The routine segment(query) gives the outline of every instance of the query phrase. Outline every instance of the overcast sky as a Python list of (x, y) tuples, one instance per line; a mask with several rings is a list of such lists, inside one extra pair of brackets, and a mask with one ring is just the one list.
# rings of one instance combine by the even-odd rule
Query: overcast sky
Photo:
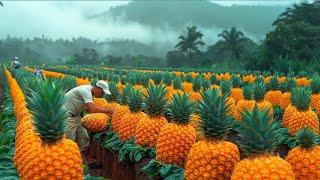
[[(44, 35), (51, 38), (56, 38), (60, 37), (69, 39), (73, 37), (83, 36), (93, 39), (104, 40), (100, 38), (123, 38), (134, 39), (146, 43), (150, 43), (154, 42), (153, 38), (158, 36), (162, 38), (157, 40), (165, 42), (172, 38), (176, 39), (177, 35), (177, 32), (168, 32), (164, 33), (157, 29), (146, 27), (134, 22), (128, 23), (124, 23), (119, 21), (115, 22), (111, 20), (104, 24), (94, 21), (88, 21), (85, 17), (103, 12), (114, 6), (124, 5), (129, 3), (131, 1), (47, 1), (3, 1), (4, 6), (0, 8), (0, 39), (4, 38), (8, 35), (19, 37), (31, 37)], [(259, 1), (235, 1), (215, 0), (214, 2), (222, 5), (229, 6), (234, 4), (239, 5), (284, 5), (288, 6), (295, 2), (301, 2), (301, 0), (289, 0)]]

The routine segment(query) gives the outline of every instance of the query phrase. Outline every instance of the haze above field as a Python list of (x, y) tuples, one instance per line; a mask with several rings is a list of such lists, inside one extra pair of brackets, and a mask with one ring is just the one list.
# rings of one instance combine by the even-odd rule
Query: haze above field
[[(149, 56), (164, 57), (168, 51), (173, 50), (178, 41), (179, 36), (186, 33), (186, 26), (195, 26), (204, 35), (202, 39), (207, 45), (198, 48), (202, 51), (206, 51), (208, 47), (219, 41), (219, 33), (234, 26), (252, 40), (257, 43), (264, 39), (266, 33), (273, 29), (272, 24), (277, 17), (288, 7), (295, 3), (301, 2), (301, 0), (267, 1), (208, 1), (204, 0), (194, 1), (173, 1), (165, 0), (161, 1), (152, 0), (148, 1), (27, 1), (3, 1), (4, 6), (0, 8), (0, 40), (5, 39), (9, 36), (32, 40), (36, 37), (41, 37), (33, 41), (15, 43), (10, 46), (14, 47), (21, 46), (21, 54), (32, 54), (30, 58), (53, 62), (60, 58), (71, 56), (85, 48), (95, 48), (100, 56), (113, 55), (117, 56), (142, 54)], [(66, 47), (62, 42), (50, 41), (64, 39), (72, 40), (80, 37), (84, 37), (79, 40), (74, 41)], [(14, 53), (6, 52), (4, 56), (9, 57), (14, 56)], [(93, 42), (88, 39), (97, 40), (104, 43)]]
[[(288, 6), (297, 1), (292, 0), (290, 1), (214, 1), (210, 2), (204, 1), (190, 1), (186, 2), (176, 1), (102, 1), (87, 2), (83, 1), (5, 1), (4, 6), (0, 10), (1, 21), (0, 22), (0, 39), (4, 38), (8, 35), (18, 37), (30, 38), (44, 36), (55, 39), (60, 38), (65, 38), (69, 39), (80, 36), (96, 40), (103, 40), (107, 38), (126, 39), (133, 39), (145, 43), (175, 43), (177, 39), (178, 35), (182, 33), (186, 25), (196, 25), (203, 31), (205, 41), (212, 43), (217, 40), (216, 34), (224, 29), (232, 26), (236, 26), (242, 30), (256, 41), (262, 39), (267, 31), (271, 29), (271, 24), (276, 17)], [(234, 6), (228, 7), (232, 4), (238, 4), (243, 6)], [(261, 5), (253, 7), (250, 5)]]

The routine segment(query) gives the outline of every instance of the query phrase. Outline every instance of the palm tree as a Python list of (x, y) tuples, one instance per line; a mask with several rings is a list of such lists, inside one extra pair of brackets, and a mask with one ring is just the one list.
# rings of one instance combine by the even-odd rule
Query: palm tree
[(191, 62), (193, 56), (196, 54), (201, 54), (200, 50), (198, 49), (198, 45), (202, 46), (206, 44), (204, 42), (200, 40), (203, 36), (204, 35), (200, 32), (196, 30), (196, 26), (190, 26), (192, 27), (187, 27), (187, 36), (181, 35), (180, 37), (179, 35), (180, 42), (174, 47), (177, 48), (178, 48), (180, 52), (188, 56)]
[(220, 47), (219, 48), (219, 54), (220, 54), (225, 51), (231, 51), (232, 57), (238, 59), (240, 58), (240, 54), (244, 49), (242, 42), (246, 40), (247, 39), (243, 34), (241, 31), (237, 31), (235, 27), (232, 27), (230, 31), (225, 30), (217, 36), (224, 38), (223, 39), (223, 40)]

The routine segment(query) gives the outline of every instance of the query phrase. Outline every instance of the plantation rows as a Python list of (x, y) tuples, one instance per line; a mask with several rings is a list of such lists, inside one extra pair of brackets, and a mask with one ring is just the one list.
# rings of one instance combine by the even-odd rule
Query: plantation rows
[[(153, 70), (105, 68), (55, 66), (46, 68), (44, 73), (48, 80), (41, 80), (32, 76), (33, 67), (26, 67), (18, 71), (11, 69), (5, 71), (10, 90), (16, 122), (16, 132), (10, 136), (12, 140), (7, 143), (11, 148), (11, 162), (22, 179), (38, 178), (55, 179), (83, 179), (84, 175), (79, 150), (74, 142), (65, 138), (63, 130), (64, 113), (62, 109), (64, 93), (74, 87), (91, 83), (93, 86), (98, 78), (108, 81), (111, 95), (101, 98), (95, 98), (94, 102), (99, 106), (114, 109), (112, 116), (100, 113), (83, 114), (82, 124), (91, 134), (91, 155), (103, 164), (102, 169), (90, 173), (114, 179), (145, 179), (149, 177), (157, 179), (320, 179), (319, 121), (320, 107), (320, 75), (298, 76), (270, 75), (262, 73), (253, 73), (225, 72), (221, 73)], [(15, 143), (11, 142), (14, 137)], [(10, 121), (15, 122), (12, 117)]]

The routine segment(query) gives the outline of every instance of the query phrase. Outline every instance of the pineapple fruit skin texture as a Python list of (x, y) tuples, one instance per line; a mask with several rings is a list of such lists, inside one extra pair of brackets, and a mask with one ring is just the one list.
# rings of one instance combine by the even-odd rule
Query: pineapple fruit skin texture
[(243, 110), (247, 110), (252, 111), (255, 105), (255, 101), (253, 100), (248, 100), (242, 99), (244, 100), (240, 100), (237, 104), (236, 109), (234, 113), (234, 116), (236, 120), (240, 121), (241, 119), (241, 113), (245, 111)]
[(25, 158), (26, 158), (24, 166), (20, 172), (21, 179), (75, 179), (83, 179), (82, 161), (79, 149), (76, 143), (68, 139), (64, 138), (60, 140), (60, 141), (53, 145), (47, 145), (40, 143), (35, 143), (30, 147), (31, 151)]
[(139, 112), (135, 113), (131, 112), (125, 114), (122, 119), (122, 123), (119, 126), (119, 131), (120, 139), (122, 142), (126, 141), (135, 136), (136, 127), (140, 120), (144, 121), (144, 120), (148, 119), (148, 115), (143, 112)]
[(315, 109), (318, 116), (319, 114), (320, 116), (320, 94), (313, 94), (311, 98), (311, 107)]
[(236, 102), (237, 102), (243, 99), (243, 94), (241, 93), (243, 93), (241, 88), (232, 88), (230, 92), (230, 97), (234, 98)]
[(106, 127), (109, 122), (109, 116), (107, 114), (101, 113), (91, 113), (93, 114), (88, 114), (84, 116), (81, 120), (83, 126), (88, 130), (95, 133), (103, 132), (106, 128)]
[(318, 146), (311, 148), (306, 149), (299, 147), (297, 147), (291, 150), (288, 154), (286, 158), (286, 161), (290, 163), (292, 167), (294, 173), (297, 180), (303, 180), (308, 179), (313, 180), (320, 179), (320, 147), (318, 144)]
[(174, 164), (179, 166), (183, 166), (187, 158), (189, 150), (190, 150), (192, 146), (196, 141), (196, 131), (194, 127), (190, 125), (180, 125), (172, 123), (168, 123), (161, 129), (158, 140), (157, 139), (156, 152), (156, 159), (162, 163), (167, 164)]
[(114, 106), (114, 113), (112, 114), (111, 127), (113, 131), (118, 132), (119, 132), (119, 128), (121, 123), (122, 123), (122, 119), (125, 114), (130, 113), (130, 111), (128, 107), (129, 106), (120, 105), (116, 104), (118, 105)]
[(265, 96), (265, 100), (269, 101), (272, 105), (276, 106), (276, 105), (280, 106), (281, 105), (280, 101), (281, 103), (282, 96), (282, 92), (278, 90), (274, 91), (268, 91)]
[(135, 134), (136, 134), (136, 144), (141, 146), (152, 147), (156, 147), (157, 141), (161, 128), (168, 123), (164, 116), (156, 116), (154, 117), (150, 117), (139, 121), (138, 125), (137, 126)]
[(238, 147), (234, 144), (230, 142), (226, 141), (213, 141), (203, 140), (194, 144), (191, 149), (188, 155), (187, 161), (185, 167), (185, 174), (186, 180), (207, 179), (230, 179), (232, 173), (236, 163), (239, 162), (240, 158), (239, 151)]
[(292, 170), (292, 168), (290, 164), (281, 158), (277, 156), (269, 155), (259, 155), (261, 156), (251, 157), (247, 158), (237, 163), (231, 177), (231, 180), (238, 180), (263, 179), (267, 179), (274, 180), (272, 179), (287, 180), (294, 180), (295, 176)]
[(291, 96), (291, 92), (286, 92), (284, 93), (283, 93), (281, 98), (280, 105), (283, 110), (284, 110), (288, 107), (291, 102), (290, 100)]
[(258, 107), (259, 111), (263, 111), (261, 110), (266, 109), (268, 110), (268, 114), (270, 118), (271, 122), (273, 119), (273, 117), (274, 113), (272, 104), (268, 101), (264, 100), (262, 101), (256, 103), (256, 104)]
[(316, 113), (311, 110), (311, 108), (310, 108), (306, 111), (299, 111), (294, 107), (290, 105), (291, 106), (288, 106), (284, 113), (283, 120), (283, 126), (289, 129), (289, 133), (292, 135), (295, 135), (298, 131), (304, 127), (306, 127), (312, 130), (317, 134), (319, 134), (319, 121)]

